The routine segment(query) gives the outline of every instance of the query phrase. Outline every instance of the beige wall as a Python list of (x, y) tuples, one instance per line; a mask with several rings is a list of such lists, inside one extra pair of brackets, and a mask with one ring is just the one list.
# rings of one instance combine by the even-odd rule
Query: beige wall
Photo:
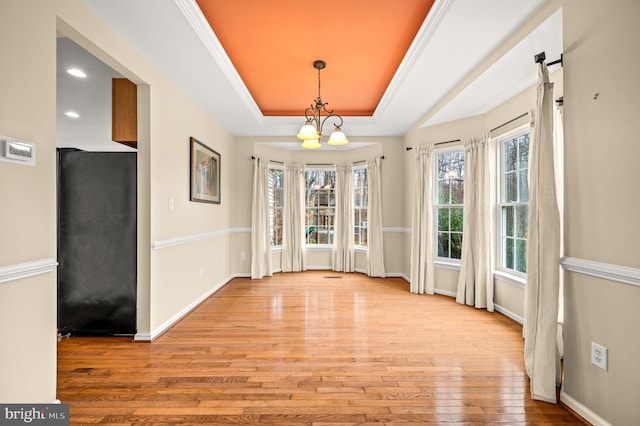
[[(183, 313), (197, 300), (228, 280), (233, 275), (229, 258), (232, 192), (233, 138), (209, 116), (113, 31), (86, 9), (80, 0), (24, 1), (0, 0), (0, 56), (5, 66), (0, 67), (0, 89), (3, 101), (0, 105), (0, 134), (33, 142), (37, 147), (37, 165), (32, 167), (0, 162), (0, 194), (3, 200), (0, 215), (1, 223), (17, 225), (4, 227), (0, 241), (0, 268), (56, 257), (55, 190), (56, 44), (57, 31), (68, 36), (110, 66), (139, 85), (138, 214), (138, 334), (148, 339), (170, 320)], [(49, 402), (56, 400), (56, 282), (55, 271), (0, 284), (0, 338), (4, 342), (0, 351), (0, 402)], [(222, 154), (222, 203), (218, 205), (189, 202), (189, 136), (196, 137)], [(150, 248), (153, 243), (217, 232), (213, 237), (154, 250)], [(175, 207), (170, 213), (166, 204), (170, 197), (174, 199)]]
[[(636, 268), (640, 268), (640, 195), (637, 163), (640, 158), (640, 123), (638, 119), (640, 51), (636, 46), (640, 36), (637, 20), (640, 16), (640, 2), (633, 0), (606, 1), (586, 0), (579, 2), (566, 1), (564, 7), (565, 111), (565, 255), (574, 258)], [(573, 272), (565, 272), (565, 383), (563, 389), (563, 399), (570, 398), (603, 420), (615, 425), (636, 425), (640, 416), (640, 367), (638, 361), (640, 350), (640, 288), (605, 279), (600, 279)], [(590, 345), (592, 340), (608, 348), (609, 368), (607, 373), (590, 364)]]
[[(0, 57), (3, 64), (0, 68), (0, 134), (36, 143), (37, 163), (35, 167), (0, 162), (0, 221), (3, 225), (0, 238), (0, 267), (46, 259), (56, 259), (55, 187), (56, 183), (55, 152), (56, 22), (50, 5), (2, 0), (0, 6)], [(0, 339), (2, 343), (0, 351), (0, 402), (36, 402), (49, 403), (55, 401), (56, 359), (56, 290), (55, 271), (37, 276), (0, 284)]]
[[(124, 41), (87, 10), (80, 0), (0, 0), (0, 57), (6, 66), (0, 67), (0, 134), (36, 143), (38, 160), (35, 168), (0, 162), (0, 223), (28, 225), (3, 227), (0, 243), (0, 267), (55, 258), (55, 39), (58, 29), (140, 86), (139, 162), (138, 333), (151, 335), (233, 275), (250, 272), (251, 177), (251, 154), (279, 161), (315, 162), (354, 161), (383, 155), (384, 226), (397, 229), (384, 234), (387, 272), (409, 276), (411, 193), (413, 182), (413, 153), (403, 147), (475, 136), (533, 107), (532, 88), (483, 116), (423, 129), (414, 128), (403, 138), (373, 139), (374, 145), (338, 155), (330, 152), (292, 152), (260, 145), (255, 138), (233, 138)], [(640, 269), (640, 210), (635, 163), (640, 156), (638, 108), (640, 52), (635, 45), (640, 35), (636, 22), (640, 14), (640, 3), (634, 0), (564, 2), (565, 188), (566, 256)], [(562, 396), (576, 408), (610, 424), (631, 425), (640, 417), (637, 356), (639, 352), (640, 294), (638, 287), (566, 271), (565, 308), (565, 382)], [(55, 399), (56, 331), (55, 272), (48, 273), (0, 284), (0, 378), (0, 402), (50, 402)], [(222, 205), (188, 202), (188, 138), (192, 135), (222, 153)], [(500, 280), (496, 284), (496, 301), (518, 316), (522, 314), (522, 290)], [(609, 348), (609, 372), (601, 371), (589, 363), (589, 347), (592, 340)], [(438, 290), (454, 290), (457, 271), (437, 269)], [(209, 238), (152, 250), (151, 244), (207, 233), (217, 233)], [(169, 197), (174, 198), (175, 210), (166, 209)], [(319, 252), (316, 267), (327, 263)], [(247, 254), (246, 260), (240, 260), (241, 251)], [(535, 25), (527, 22), (522, 31)]]
[[(401, 138), (349, 138), (353, 142), (372, 142), (371, 145), (343, 151), (320, 150), (316, 151), (289, 150), (277, 147), (277, 142), (283, 139), (269, 138), (238, 137), (235, 142), (234, 191), (232, 226), (241, 230), (232, 234), (232, 262), (235, 274), (250, 275), (251, 234), (246, 232), (251, 226), (251, 200), (253, 168), (251, 157), (255, 156), (265, 160), (284, 162), (331, 164), (343, 162), (352, 162), (371, 159), (384, 154), (385, 158), (382, 163), (383, 187), (383, 226), (389, 228), (399, 228), (402, 224), (403, 187), (404, 183), (402, 170), (404, 153)], [(398, 275), (402, 273), (403, 254), (402, 229), (392, 229), (384, 233), (385, 255), (385, 265), (387, 273)], [(331, 269), (331, 250), (309, 249), (306, 253), (306, 264), (309, 269)], [(355, 268), (360, 271), (366, 271), (366, 252), (355, 252)], [(280, 269), (280, 252), (276, 251), (273, 254), (273, 267), (276, 271)], [(245, 261), (240, 260), (240, 252), (248, 253)], [(276, 145), (265, 145), (269, 143)]]
[[(485, 114), (444, 124), (421, 128), (417, 127), (411, 130), (404, 138), (404, 146), (411, 147), (459, 139), (463, 141), (467, 138), (479, 136), (533, 109), (536, 102), (536, 87), (532, 86), (519, 94)], [(524, 309), (524, 294), (523, 289), (497, 277), (494, 283), (494, 301), (502, 311), (517, 318), (522, 318)], [(405, 202), (403, 219), (406, 228), (411, 228), (411, 218), (414, 165), (414, 151), (409, 151), (405, 158), (404, 177), (405, 181), (411, 183), (404, 185), (404, 196)], [(442, 267), (436, 264), (435, 287), (438, 291), (455, 292), (459, 273), (449, 270), (441, 271)], [(561, 68), (551, 73), (550, 79), (554, 84), (554, 99), (563, 95), (563, 72)], [(491, 138), (498, 138), (502, 135), (518, 127), (529, 123), (528, 115), (491, 133)], [(410, 234), (404, 240), (404, 250), (406, 254), (403, 264), (403, 272), (408, 278), (410, 274)], [(460, 146), (463, 142), (454, 142), (437, 147), (448, 147)]]

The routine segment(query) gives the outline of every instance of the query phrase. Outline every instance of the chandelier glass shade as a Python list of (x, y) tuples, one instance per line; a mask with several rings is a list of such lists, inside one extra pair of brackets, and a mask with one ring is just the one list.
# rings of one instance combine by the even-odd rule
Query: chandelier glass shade
[(320, 71), (326, 67), (326, 63), (321, 60), (316, 60), (313, 64), (314, 68), (318, 70), (318, 95), (313, 104), (305, 110), (305, 123), (297, 134), (298, 139), (302, 140), (302, 147), (308, 149), (317, 149), (322, 146), (320, 142), (323, 127), (328, 118), (333, 120), (334, 129), (327, 143), (336, 146), (344, 145), (348, 143), (347, 139), (341, 128), (343, 121), (342, 117), (327, 108), (328, 103), (322, 101), (320, 91)]

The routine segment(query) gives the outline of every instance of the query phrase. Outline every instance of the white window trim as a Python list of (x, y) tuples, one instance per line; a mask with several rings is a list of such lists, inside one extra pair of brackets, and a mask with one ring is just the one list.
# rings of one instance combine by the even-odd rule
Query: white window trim
[[(336, 169), (335, 165), (331, 164), (321, 165), (307, 165), (305, 164), (303, 168), (303, 173), (305, 176), (307, 171), (332, 171), (336, 174)], [(333, 244), (307, 244), (305, 238), (305, 250), (310, 251), (331, 251), (333, 248)], [(304, 210), (305, 222), (306, 220), (306, 213), (307, 207), (305, 202)], [(306, 200), (306, 176), (305, 179), (305, 184), (304, 195)], [(305, 223), (305, 229), (306, 227), (306, 221)], [(335, 212), (335, 205), (334, 210)]]
[[(495, 267), (493, 272), (495, 280), (496, 276), (509, 283), (518, 287), (524, 288), (526, 281), (526, 274), (518, 271), (506, 268), (502, 266), (503, 260), (502, 227), (501, 229), (502, 221), (501, 212), (503, 204), (502, 201), (504, 198), (502, 181), (504, 164), (503, 151), (502, 147), (505, 140), (515, 139), (528, 133), (531, 134), (531, 128), (528, 123), (514, 129), (499, 135), (493, 138), (497, 145), (496, 154), (497, 155), (496, 168), (497, 172), (496, 187), (495, 224), (495, 242), (496, 258)], [(509, 203), (508, 205), (528, 205), (529, 203)]]
[[(434, 251), (434, 264), (438, 265), (445, 269), (449, 269), (460, 270), (460, 259), (438, 256), (438, 219), (437, 210), (438, 190), (437, 167), (437, 160), (438, 154), (449, 152), (464, 152), (464, 145), (456, 145), (449, 147), (436, 149), (433, 151), (432, 178), (433, 213), (432, 222), (433, 220), (432, 228), (434, 231), (433, 243)], [(455, 206), (462, 206), (464, 215), (464, 203)], [(462, 233), (464, 238), (464, 228)]]
[(512, 285), (522, 288), (524, 288), (526, 284), (526, 275), (516, 271), (508, 270), (501, 270), (495, 269), (493, 273), (494, 280), (499, 279)]
[[(354, 250), (357, 252), (367, 252), (368, 250), (368, 246), (358, 245), (354, 245)], [(367, 169), (367, 164), (365, 163), (363, 164), (354, 165), (353, 168), (354, 171), (360, 169)], [(368, 174), (368, 169), (367, 172), (367, 197), (369, 196), (368, 191), (369, 191)], [(355, 215), (355, 207), (352, 212), (352, 215), (356, 216)], [(355, 226), (355, 216), (354, 218), (354, 228)], [(367, 210), (367, 218), (369, 212)], [(354, 186), (354, 190), (355, 192), (355, 188)], [(367, 231), (368, 233), (368, 228)]]
[[(284, 171), (284, 166), (285, 165), (281, 164), (268, 163), (267, 166), (268, 169), (279, 170)], [(271, 245), (272, 249), (272, 252), (278, 251), (282, 251), (282, 244), (280, 245)], [(284, 218), (284, 203), (282, 206), (282, 212)], [(271, 235), (272, 230), (270, 229), (269, 231)], [(283, 191), (285, 190), (284, 186), (283, 188), (282, 187)]]
[(331, 251), (334, 245), (330, 244), (305, 244), (305, 249), (308, 251)]
[(455, 259), (443, 258), (439, 257), (441, 258), (436, 258), (436, 260), (434, 260), (434, 265), (436, 268), (452, 270), (456, 271), (460, 271), (461, 269), (460, 259)]

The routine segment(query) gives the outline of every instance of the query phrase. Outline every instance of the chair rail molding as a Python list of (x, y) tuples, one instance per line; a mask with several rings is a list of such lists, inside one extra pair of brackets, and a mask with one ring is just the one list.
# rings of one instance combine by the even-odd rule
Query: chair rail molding
[(182, 236), (168, 239), (164, 240), (159, 240), (152, 242), (151, 247), (154, 250), (162, 249), (173, 246), (183, 244), (189, 243), (205, 239), (218, 237), (230, 234), (233, 232), (243, 232), (235, 230), (238, 229), (242, 230), (245, 228), (233, 228), (229, 229), (226, 229)]
[(563, 257), (560, 261), (562, 268), (566, 271), (573, 272), (609, 280), (640, 287), (640, 269), (599, 262), (576, 258), (568, 257)]
[(24, 263), (5, 266), (0, 266), (0, 283), (3, 283), (17, 280), (51, 272), (55, 270), (58, 264), (58, 262), (50, 258), (42, 259)]

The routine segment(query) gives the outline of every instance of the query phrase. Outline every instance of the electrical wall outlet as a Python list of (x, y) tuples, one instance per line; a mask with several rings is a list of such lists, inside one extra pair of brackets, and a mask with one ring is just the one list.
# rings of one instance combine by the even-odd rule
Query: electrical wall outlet
[(591, 341), (591, 363), (596, 366), (606, 371), (608, 370), (608, 350), (607, 348), (596, 343)]
[(246, 260), (246, 254), (245, 252), (241, 252), (240, 255), (240, 260)]

